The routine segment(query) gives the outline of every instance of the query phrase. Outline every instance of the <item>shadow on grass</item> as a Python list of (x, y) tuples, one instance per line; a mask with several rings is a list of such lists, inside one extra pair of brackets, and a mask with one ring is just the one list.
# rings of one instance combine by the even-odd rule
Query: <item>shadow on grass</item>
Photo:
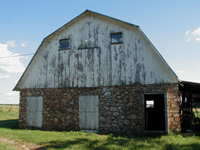
[(166, 145), (164, 150), (200, 150), (200, 143), (198, 144), (189, 144), (185, 145), (187, 144), (183, 145), (179, 145), (171, 144)]
[(42, 145), (46, 145), (46, 146), (35, 149), (35, 150), (39, 150), (56, 149), (60, 149), (71, 148), (78, 149), (83, 148), (81, 149), (96, 150), (108, 150), (111, 148), (107, 147), (110, 145), (106, 142), (104, 142), (97, 140), (90, 140), (86, 138), (79, 138), (74, 140), (60, 141), (53, 141), (45, 143), (42, 143)]
[[(141, 139), (138, 138), (133, 140), (135, 141), (134, 143), (130, 143), (130, 140), (133, 138), (121, 139), (123, 138), (118, 139), (114, 136), (107, 136), (109, 137), (105, 140), (94, 140), (86, 138), (77, 138), (73, 140), (59, 141), (53, 141), (42, 143), (39, 144), (42, 145), (46, 145), (44, 146), (34, 150), (38, 150), (57, 149), (66, 149), (64, 148), (80, 149), (97, 150), (108, 150), (112, 149), (115, 150), (122, 149), (127, 147), (133, 149), (148, 149), (149, 147), (150, 146), (141, 143)], [(136, 143), (140, 142), (139, 143), (139, 144)], [(133, 144), (135, 145), (132, 145)]]
[[(93, 140), (85, 138), (78, 138), (73, 140), (59, 141), (52, 141), (44, 143), (41, 143), (41, 145), (46, 145), (44, 146), (33, 150), (38, 150), (57, 149), (71, 149), (79, 149), (98, 150), (107, 150), (114, 149), (112, 150), (127, 149), (136, 149), (144, 150), (152, 148), (155, 149), (158, 147), (153, 144), (153, 140), (152, 142), (150, 139), (149, 144), (143, 144), (145, 143), (141, 142), (141, 139), (134, 139), (134, 142), (130, 142), (130, 139), (116, 139), (106, 138), (108, 139), (104, 141), (98, 140)], [(163, 145), (163, 149), (166, 150), (200, 150), (200, 143), (198, 144), (187, 144), (183, 145), (169, 144)], [(157, 141), (156, 144), (158, 145), (162, 144), (161, 143)]]
[(40, 144), (45, 145), (47, 145), (36, 149), (34, 150), (44, 150), (52, 148), (57, 149), (65, 148), (69, 148), (74, 147), (74, 148), (76, 147), (78, 148), (82, 146), (83, 147), (85, 147), (81, 145), (84, 145), (90, 141), (87, 139), (82, 138), (74, 140), (62, 141), (53, 141), (42, 143)]
[(78, 145), (89, 141), (86, 139), (77, 139), (79, 140), (75, 140), (71, 141), (72, 140), (65, 141), (55, 141), (45, 142), (41, 144), (43, 145), (47, 145), (45, 146), (34, 150), (45, 150), (51, 148), (56, 148), (54, 149), (58, 148), (62, 148), (71, 147), (74, 145)]
[(18, 119), (14, 119), (12, 120), (1, 120), (0, 123), (0, 128), (14, 129), (18, 129)]

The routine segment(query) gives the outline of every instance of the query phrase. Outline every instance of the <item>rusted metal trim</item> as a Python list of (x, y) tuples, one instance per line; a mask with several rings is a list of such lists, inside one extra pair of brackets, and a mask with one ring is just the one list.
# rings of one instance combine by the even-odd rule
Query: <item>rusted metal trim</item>
[(124, 43), (122, 42), (118, 42), (114, 43), (111, 43), (111, 45), (122, 44)]
[(58, 49), (58, 51), (71, 50), (71, 48), (65, 48), (63, 49)]
[(78, 48), (78, 50), (91, 49), (100, 48), (98, 47), (81, 47), (83, 48)]

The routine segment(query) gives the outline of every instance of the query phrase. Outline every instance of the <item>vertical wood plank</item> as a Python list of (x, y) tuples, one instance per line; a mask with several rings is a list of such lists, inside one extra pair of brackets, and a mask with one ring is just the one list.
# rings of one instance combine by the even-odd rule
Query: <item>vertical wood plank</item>
[(27, 111), (26, 109), (27, 115), (26, 120), (27, 126), (33, 127), (37, 127), (41, 128), (43, 123), (43, 118), (42, 114), (43, 108), (43, 99), (40, 95), (39, 97), (27, 97)]
[(99, 86), (100, 74), (100, 69), (99, 58), (100, 58), (99, 54), (99, 50), (100, 49), (96, 48), (94, 50), (94, 85), (93, 83), (94, 87), (98, 87)]
[(78, 60), (77, 62), (77, 50), (73, 50), (72, 52), (71, 50), (70, 63), (70, 86), (73, 87), (77, 87), (77, 82), (78, 84), (77, 80), (78, 76), (77, 72), (78, 74), (77, 69), (78, 65), (77, 64)]
[(120, 52), (119, 54), (121, 46), (122, 45), (112, 45), (111, 48), (111, 53), (112, 59), (111, 57), (112, 67), (112, 85), (114, 85), (114, 86), (119, 84), (120, 82), (121, 75), (120, 60)]
[(79, 99), (79, 123), (80, 129), (85, 130), (98, 130), (99, 128), (99, 100), (98, 96), (94, 96), (92, 95), (90, 96), (80, 96)]

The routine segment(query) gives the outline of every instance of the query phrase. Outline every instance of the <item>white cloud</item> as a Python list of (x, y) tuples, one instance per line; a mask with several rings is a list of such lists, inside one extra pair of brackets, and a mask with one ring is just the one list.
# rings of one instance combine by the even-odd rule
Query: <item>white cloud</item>
[[(14, 41), (9, 41), (6, 43), (8, 47), (18, 47), (18, 44), (16, 44), (16, 41), (12, 40)], [(27, 45), (27, 43), (22, 41), (19, 45), (22, 47), (26, 47)]]
[(27, 43), (26, 42), (22, 42), (20, 45), (22, 46), (20, 47), (26, 47), (27, 45)]
[(1, 44), (0, 42), (0, 54), (1, 52), (0, 60), (0, 70), (4, 71), (8, 73), (22, 73), (24, 70), (25, 69), (24, 66), (20, 60), (20, 58), (18, 57), (12, 57), (20, 54), (14, 53), (9, 50), (8, 49), (9, 44), (13, 42), (7, 42), (7, 44)]
[(14, 91), (11, 92), (7, 93), (6, 92), (5, 96), (11, 96), (18, 95), (18, 93)]
[(190, 30), (187, 30), (185, 34), (188, 36), (189, 36), (186, 41), (189, 42), (193, 39), (200, 42), (200, 27), (194, 30), (195, 31), (190, 32)]
[(0, 94), (0, 104), (19, 104), (19, 93), (14, 91), (10, 91), (10, 92), (2, 94)]
[(190, 36), (186, 41), (186, 42), (190, 42), (192, 38)]
[(9, 78), (9, 74), (0, 74), (0, 79), (2, 79)]
[(200, 41), (200, 27), (198, 28), (192, 32), (192, 35), (193, 37), (196, 41)]
[(190, 32), (190, 30), (187, 30), (185, 34), (188, 35)]
[(8, 41), (6, 44), (11, 47), (17, 47), (17, 45), (15, 41)]
[(177, 70), (176, 73), (184, 73), (186, 71), (184, 70)]

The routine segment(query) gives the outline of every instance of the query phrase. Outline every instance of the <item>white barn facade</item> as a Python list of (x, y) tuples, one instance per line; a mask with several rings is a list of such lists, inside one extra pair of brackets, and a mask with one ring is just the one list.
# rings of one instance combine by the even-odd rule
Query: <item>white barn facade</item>
[(167, 132), (171, 130), (176, 132), (180, 131), (179, 83), (178, 78), (163, 58), (141, 30), (138, 26), (91, 11), (87, 10), (80, 15), (45, 38), (39, 47), (33, 58), (16, 86), (13, 90), (20, 91), (20, 112), (19, 125), (21, 128), (32, 127), (56, 130), (94, 130), (105, 133), (121, 133), (130, 134), (139, 133), (147, 131), (160, 131)]

